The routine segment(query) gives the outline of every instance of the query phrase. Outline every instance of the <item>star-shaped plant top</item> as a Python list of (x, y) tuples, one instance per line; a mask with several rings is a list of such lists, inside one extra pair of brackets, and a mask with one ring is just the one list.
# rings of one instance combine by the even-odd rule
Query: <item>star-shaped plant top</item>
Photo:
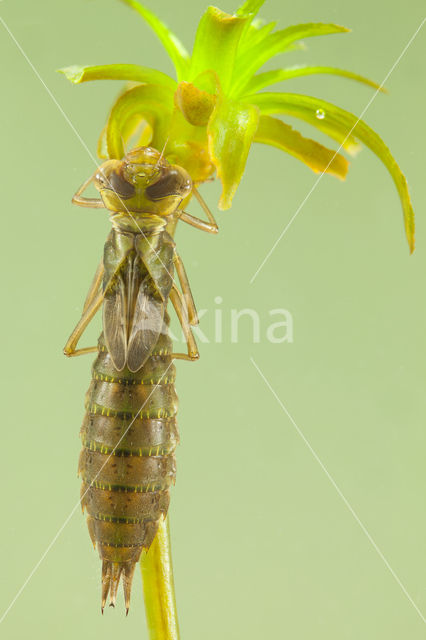
[(411, 253), (414, 249), (414, 215), (405, 178), (389, 150), (380, 137), (364, 122), (349, 112), (321, 99), (300, 94), (262, 91), (267, 87), (287, 79), (310, 74), (334, 74), (364, 83), (378, 90), (378, 85), (362, 76), (339, 68), (319, 66), (299, 66), (258, 73), (259, 69), (272, 57), (300, 46), (302, 39), (314, 36), (348, 32), (346, 28), (333, 24), (307, 23), (276, 30), (276, 23), (264, 23), (255, 17), (265, 0), (246, 0), (233, 16), (210, 6), (200, 19), (191, 56), (177, 37), (150, 11), (136, 0), (120, 0), (139, 14), (157, 35), (173, 62), (176, 72), (176, 81), (160, 71), (133, 64), (115, 64), (96, 66), (73, 66), (60, 70), (74, 83), (104, 79), (124, 80), (129, 82), (114, 104), (101, 136), (98, 150), (100, 157), (121, 158), (127, 146), (150, 144), (160, 150), (167, 144), (165, 154), (168, 160), (187, 169), (195, 183), (204, 182), (216, 172), (223, 186), (219, 207), (224, 210), (230, 207), (244, 170), (251, 144), (256, 141), (278, 147), (302, 161), (315, 172), (327, 172), (344, 180), (348, 169), (348, 161), (341, 155), (302, 135), (273, 114), (299, 118), (332, 138), (349, 154), (355, 154), (363, 142), (382, 160), (395, 182), (403, 207), (405, 229)]

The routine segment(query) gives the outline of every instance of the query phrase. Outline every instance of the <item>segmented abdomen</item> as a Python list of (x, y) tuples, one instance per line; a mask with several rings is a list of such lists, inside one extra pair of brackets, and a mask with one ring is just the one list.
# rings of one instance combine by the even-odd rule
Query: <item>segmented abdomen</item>
[[(114, 569), (114, 565), (121, 570), (133, 569), (143, 548), (148, 549), (154, 539), (160, 518), (166, 515), (169, 503), (169, 488), (175, 480), (175, 449), (179, 439), (176, 420), (177, 398), (174, 386), (175, 368), (170, 357), (172, 343), (166, 332), (162, 333), (150, 357), (138, 372), (132, 373), (128, 369), (118, 372), (114, 368), (102, 335), (99, 340), (99, 354), (93, 365), (93, 377), (86, 396), (86, 411), (81, 430), (82, 448), (79, 463), (79, 473), (82, 479), (81, 505), (87, 511), (89, 532), (104, 562), (104, 571)], [(166, 313), (165, 324), (170, 322)]]

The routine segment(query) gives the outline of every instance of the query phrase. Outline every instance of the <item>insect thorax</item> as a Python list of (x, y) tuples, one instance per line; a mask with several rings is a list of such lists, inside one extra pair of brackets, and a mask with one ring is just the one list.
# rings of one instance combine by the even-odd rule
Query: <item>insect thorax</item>
[(157, 215), (148, 213), (118, 212), (111, 212), (110, 218), (113, 228), (119, 232), (139, 234), (148, 236), (160, 234), (166, 227), (169, 221), (166, 217), (162, 217)]

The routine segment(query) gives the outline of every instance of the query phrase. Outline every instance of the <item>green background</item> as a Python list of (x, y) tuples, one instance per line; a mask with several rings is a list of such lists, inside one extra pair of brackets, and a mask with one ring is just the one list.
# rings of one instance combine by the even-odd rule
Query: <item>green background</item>
[[(344, 640), (424, 639), (424, 622), (307, 445), (251, 363), (253, 358), (418, 608), (426, 615), (424, 469), (426, 264), (425, 179), (426, 25), (388, 80), (389, 96), (378, 95), (364, 117), (385, 139), (408, 177), (418, 221), (418, 250), (409, 258), (397, 193), (382, 164), (366, 149), (353, 161), (346, 184), (324, 176), (253, 284), (248, 281), (316, 180), (316, 175), (280, 151), (255, 145), (231, 212), (218, 213), (221, 234), (213, 238), (189, 228), (178, 229), (177, 240), (199, 308), (208, 309), (201, 328), (211, 338), (216, 295), (223, 297), (224, 343), (200, 344), (201, 362), (178, 364), (181, 444), (178, 450), (178, 478), (170, 509), (178, 606), (183, 640), (278, 638)], [(76, 474), (84, 394), (90, 380), (90, 357), (68, 360), (61, 354), (64, 342), (76, 322), (109, 227), (105, 212), (71, 207), (70, 196), (94, 168), (88, 154), (4, 28), (0, 24), (2, 228), (1, 540), (0, 603), (5, 610), (74, 508), (74, 512), (0, 627), (1, 638), (146, 638), (140, 579), (136, 576), (130, 615), (125, 619), (121, 597), (118, 608), (100, 615), (100, 565), (77, 504), (80, 484)], [(155, 38), (139, 18), (115, 0), (21, 2), (2, 1), (0, 14), (93, 154), (97, 137), (119, 85), (109, 82), (73, 87), (54, 69), (76, 63), (136, 62), (171, 72), (170, 64)], [(288, 54), (284, 63), (336, 64), (382, 81), (425, 15), (423, 0), (400, 2), (315, 0), (293, 3), (269, 0), (261, 15), (285, 24), (328, 20), (353, 28), (353, 33), (308, 40), (309, 50)], [(249, 322), (242, 322), (239, 343), (230, 344), (229, 309), (257, 309), (264, 329), (270, 308), (286, 308), (294, 317), (294, 343), (269, 344), (262, 329), (261, 343), (253, 344)], [(343, 79), (316, 76), (289, 81), (286, 90), (318, 95), (359, 114), (372, 94), (371, 90)], [(189, 45), (205, 1), (148, 2)], [(214, 213), (220, 188), (215, 183), (202, 189)], [(97, 321), (86, 339), (94, 339), (100, 327)], [(227, 0), (220, 7), (231, 12), (236, 6)]]

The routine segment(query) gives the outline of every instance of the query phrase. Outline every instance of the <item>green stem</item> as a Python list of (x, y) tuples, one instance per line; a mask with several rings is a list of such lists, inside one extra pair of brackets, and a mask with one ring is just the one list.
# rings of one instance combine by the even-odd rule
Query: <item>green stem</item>
[(148, 552), (142, 554), (140, 563), (143, 583), (146, 616), (150, 640), (180, 640), (177, 616), (172, 563), (169, 524), (168, 516), (165, 521), (161, 521), (155, 538)]

